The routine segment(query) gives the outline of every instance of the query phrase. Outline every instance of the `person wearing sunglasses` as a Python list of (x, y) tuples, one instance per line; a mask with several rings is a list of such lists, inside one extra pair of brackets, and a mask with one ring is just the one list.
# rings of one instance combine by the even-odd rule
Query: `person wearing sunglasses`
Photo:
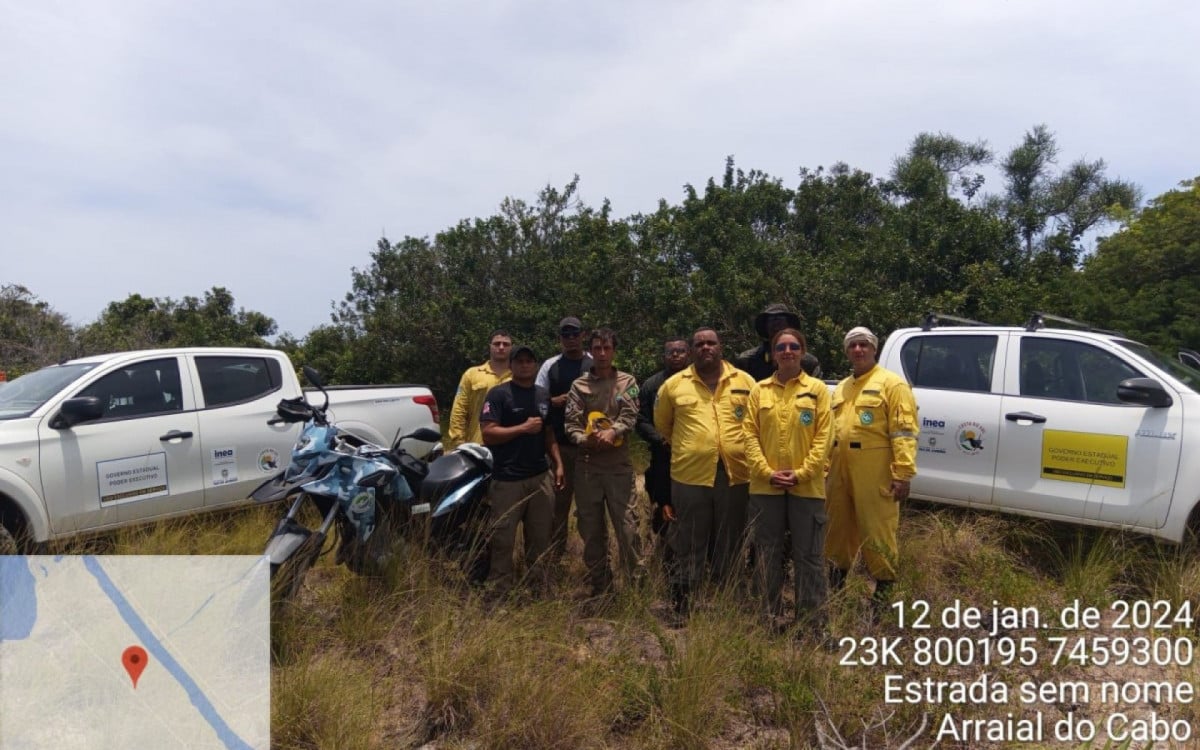
[(512, 347), (512, 337), (506, 330), (496, 330), (489, 336), (489, 359), (483, 364), (470, 368), (463, 373), (452, 404), (447, 431), (445, 448), (447, 452), (466, 442), (479, 443), (483, 442), (480, 420), (481, 409), (488, 391), (495, 386), (508, 381), (511, 377), (509, 360)]
[(554, 517), (549, 555), (558, 560), (566, 548), (568, 524), (575, 492), (574, 481), (577, 448), (568, 439), (565, 428), (565, 408), (568, 394), (574, 381), (592, 367), (593, 362), (589, 353), (584, 350), (583, 327), (579, 317), (567, 316), (559, 322), (557, 331), (561, 353), (546, 360), (539, 369), (535, 381), (536, 385), (546, 389), (550, 397), (549, 421), (558, 444), (565, 477), (563, 485), (555, 490)]
[(798, 636), (812, 632), (825, 639), (828, 619), (825, 606), (827, 592), (824, 551), (826, 524), (824, 469), (834, 435), (830, 395), (825, 382), (806, 373), (802, 366), (807, 344), (803, 333), (793, 328), (783, 328), (775, 333), (769, 342), (776, 369), (773, 374), (758, 381), (751, 391), (744, 422), (746, 454), (750, 472), (748, 520), (756, 554), (756, 590), (762, 598), (764, 613), (772, 627), (778, 627), (783, 613), (782, 589), (785, 553), (795, 569), (795, 619), (801, 625)]

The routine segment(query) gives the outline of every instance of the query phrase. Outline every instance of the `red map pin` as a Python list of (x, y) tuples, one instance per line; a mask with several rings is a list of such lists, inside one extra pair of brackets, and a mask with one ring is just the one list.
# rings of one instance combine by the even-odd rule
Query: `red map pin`
[(140, 646), (134, 645), (125, 649), (122, 655), (122, 664), (132, 680), (133, 686), (136, 690), (137, 683), (140, 676), (146, 667), (148, 660), (147, 652)]

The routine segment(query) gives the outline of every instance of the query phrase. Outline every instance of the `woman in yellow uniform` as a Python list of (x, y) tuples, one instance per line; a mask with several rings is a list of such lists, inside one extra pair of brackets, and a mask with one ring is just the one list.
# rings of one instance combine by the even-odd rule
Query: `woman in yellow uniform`
[(756, 553), (755, 573), (767, 616), (773, 621), (782, 614), (783, 555), (786, 532), (790, 532), (790, 549), (786, 551), (795, 569), (796, 619), (824, 632), (827, 585), (824, 560), (826, 522), (824, 470), (833, 434), (830, 396), (825, 382), (806, 374), (801, 367), (807, 344), (802, 333), (792, 328), (784, 328), (771, 337), (770, 348), (777, 369), (774, 374), (757, 382), (748, 399), (745, 448), (750, 470), (749, 516)]

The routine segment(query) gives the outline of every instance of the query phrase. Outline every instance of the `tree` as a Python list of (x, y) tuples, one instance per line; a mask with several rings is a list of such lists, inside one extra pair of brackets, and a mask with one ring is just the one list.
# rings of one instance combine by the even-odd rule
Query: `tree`
[(124, 300), (110, 303), (96, 321), (79, 330), (78, 339), (80, 348), (87, 353), (184, 346), (238, 346), (265, 347), (269, 345), (266, 339), (277, 331), (274, 320), (262, 313), (234, 307), (234, 299), (231, 293), (222, 287), (214, 287), (201, 298), (189, 296), (178, 302), (170, 298), (147, 298), (135, 293)]
[(39, 299), (26, 287), (16, 284), (0, 285), (0, 368), (10, 379), (66, 358), (72, 351), (72, 329), (65, 317), (51, 308), (49, 304)]
[(984, 140), (968, 143), (940, 131), (936, 134), (921, 133), (914, 139), (907, 153), (896, 159), (892, 172), (893, 188), (904, 198), (922, 198), (936, 195), (947, 196), (957, 189), (970, 201), (982, 186), (985, 178), (977, 169), (991, 162), (994, 155)]
[(1099, 242), (1096, 252), (1084, 261), (1079, 292), (1080, 315), (1098, 325), (1119, 330), (1132, 337), (1171, 353), (1180, 348), (1200, 349), (1200, 176), (1155, 198), (1119, 232)]
[(1140, 190), (1130, 182), (1106, 178), (1106, 164), (1101, 158), (1094, 161), (1078, 160), (1056, 175), (1052, 170), (1059, 151), (1054, 134), (1044, 125), (1038, 125), (1026, 133), (1022, 143), (1011, 151), (1001, 163), (1005, 181), (1005, 192), (1002, 203), (1007, 216), (1017, 226), (1027, 258), (1039, 251), (1052, 252), (1064, 266), (1073, 267), (1082, 255), (1081, 239), (1089, 230), (1102, 224), (1122, 211), (1132, 210), (1140, 201)]

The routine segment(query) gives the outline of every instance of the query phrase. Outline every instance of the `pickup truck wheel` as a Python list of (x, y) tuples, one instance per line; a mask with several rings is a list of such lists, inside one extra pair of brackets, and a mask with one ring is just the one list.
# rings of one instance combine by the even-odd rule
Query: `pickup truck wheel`
[(17, 555), (19, 551), (15, 538), (6, 527), (0, 525), (0, 555)]

